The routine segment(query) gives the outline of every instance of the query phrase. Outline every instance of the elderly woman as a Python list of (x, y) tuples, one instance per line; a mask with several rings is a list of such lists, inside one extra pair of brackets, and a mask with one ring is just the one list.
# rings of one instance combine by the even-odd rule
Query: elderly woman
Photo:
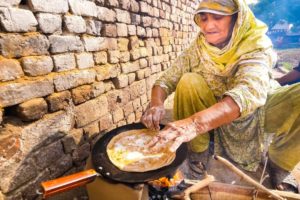
[(272, 142), (268, 147), (268, 153), (273, 169), (279, 169), (285, 176), (277, 176), (276, 185), (279, 189), (296, 186), (294, 181), (289, 173), (300, 159), (300, 85), (294, 85), (287, 87), (282, 87), (273, 79), (270, 71), (276, 61), (276, 55), (273, 51), (271, 41), (265, 34), (267, 30), (266, 25), (256, 19), (244, 0), (202, 0), (193, 19), (200, 28), (200, 32), (189, 48), (184, 51), (175, 61), (172, 65), (156, 82), (152, 90), (150, 105), (140, 120), (149, 128), (158, 130), (160, 122), (164, 116), (164, 100), (175, 90), (174, 109), (174, 117), (177, 121), (167, 124), (165, 128), (159, 132), (152, 144), (156, 144), (163, 143), (171, 143), (170, 151), (174, 151), (184, 142), (189, 142), (190, 151), (199, 155), (208, 149), (210, 139), (208, 131), (214, 130), (214, 137), (215, 153), (224, 155), (242, 168), (249, 171), (256, 171), (260, 163), (265, 144), (270, 135), (274, 135)]

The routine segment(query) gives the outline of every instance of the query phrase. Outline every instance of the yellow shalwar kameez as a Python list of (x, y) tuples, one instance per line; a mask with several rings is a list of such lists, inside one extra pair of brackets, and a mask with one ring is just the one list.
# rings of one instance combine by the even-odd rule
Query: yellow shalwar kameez
[[(285, 87), (281, 87), (272, 77), (271, 70), (276, 61), (276, 55), (272, 49), (272, 44), (270, 40), (265, 34), (267, 30), (266, 25), (256, 19), (244, 0), (235, 0), (239, 10), (238, 17), (229, 42), (223, 49), (219, 49), (207, 43), (201, 31), (196, 39), (174, 62), (155, 83), (165, 90), (168, 95), (176, 90), (174, 104), (174, 119), (182, 119), (211, 106), (225, 96), (229, 96), (236, 102), (240, 109), (241, 116), (231, 123), (222, 126), (214, 130), (215, 150), (217, 154), (224, 154), (244, 169), (250, 171), (255, 171), (260, 163), (262, 153), (266, 145), (267, 138), (274, 135), (272, 142), (269, 146), (268, 153), (271, 160), (281, 168), (290, 171), (300, 159), (300, 84)], [(189, 143), (191, 148), (194, 152), (202, 152), (208, 148), (209, 140), (209, 134), (201, 134)]]

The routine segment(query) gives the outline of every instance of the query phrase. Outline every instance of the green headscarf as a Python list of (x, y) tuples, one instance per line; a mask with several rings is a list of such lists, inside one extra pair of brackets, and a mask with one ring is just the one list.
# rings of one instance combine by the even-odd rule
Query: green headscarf
[[(198, 41), (201, 64), (208, 65), (223, 73), (230, 70), (240, 59), (245, 59), (246, 56), (249, 59), (256, 59), (259, 52), (266, 54), (268, 54), (270, 62), (265, 65), (273, 65), (276, 59), (276, 54), (272, 50), (272, 42), (266, 35), (267, 30), (267, 26), (262, 22), (256, 19), (254, 15), (245, 1), (246, 0), (231, 0), (236, 4), (238, 12), (237, 11), (238, 16), (233, 29), (231, 38), (227, 45), (224, 48), (220, 49), (208, 43), (205, 38), (201, 30), (197, 41)], [(214, 2), (222, 2), (225, 0), (214, 0)], [(205, 5), (208, 7), (213, 4), (208, 4)], [(215, 9), (213, 6), (209, 9)]]

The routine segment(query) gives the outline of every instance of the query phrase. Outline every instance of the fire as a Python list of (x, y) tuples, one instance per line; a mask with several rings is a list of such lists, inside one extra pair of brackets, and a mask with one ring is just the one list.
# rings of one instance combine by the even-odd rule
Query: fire
[(178, 170), (177, 170), (174, 176), (170, 178), (166, 177), (159, 178), (158, 180), (150, 181), (149, 183), (153, 186), (159, 188), (167, 188), (178, 185), (184, 178), (182, 172), (181, 172)]

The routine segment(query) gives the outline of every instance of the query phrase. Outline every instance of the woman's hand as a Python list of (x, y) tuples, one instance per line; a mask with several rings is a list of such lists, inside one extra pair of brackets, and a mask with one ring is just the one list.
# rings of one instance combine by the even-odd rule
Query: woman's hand
[(199, 134), (205, 133), (222, 125), (230, 123), (236, 119), (240, 116), (240, 111), (238, 106), (232, 98), (227, 96), (219, 102), (210, 107), (191, 116), (185, 119), (172, 122), (166, 125), (166, 127), (156, 135), (152, 141), (148, 144), (149, 148), (156, 148), (160, 147), (164, 145), (170, 145), (170, 151), (175, 152), (180, 145), (184, 142), (188, 142), (194, 138)]
[(149, 105), (144, 113), (141, 118), (141, 122), (148, 128), (152, 130), (156, 130), (156, 131), (160, 130), (159, 122), (162, 120), (165, 114), (164, 102), (167, 96), (166, 92), (159, 86), (155, 86), (152, 88), (151, 99), (150, 103)]
[(185, 119), (176, 121), (174, 122), (168, 123), (164, 129), (158, 133), (148, 145), (155, 150), (155, 148), (160, 147), (165, 143), (166, 144), (170, 144), (170, 146), (169, 150), (173, 152), (175, 152), (179, 147), (182, 143), (187, 142), (191, 140), (197, 136), (197, 128), (192, 117), (190, 117)]
[(163, 118), (165, 114), (165, 109), (163, 104), (161, 105), (155, 105), (151, 106), (150, 103), (148, 107), (146, 110), (143, 115), (141, 119), (141, 122), (148, 128), (152, 130), (156, 130), (156, 131), (160, 130), (159, 122), (160, 124), (160, 122)]

